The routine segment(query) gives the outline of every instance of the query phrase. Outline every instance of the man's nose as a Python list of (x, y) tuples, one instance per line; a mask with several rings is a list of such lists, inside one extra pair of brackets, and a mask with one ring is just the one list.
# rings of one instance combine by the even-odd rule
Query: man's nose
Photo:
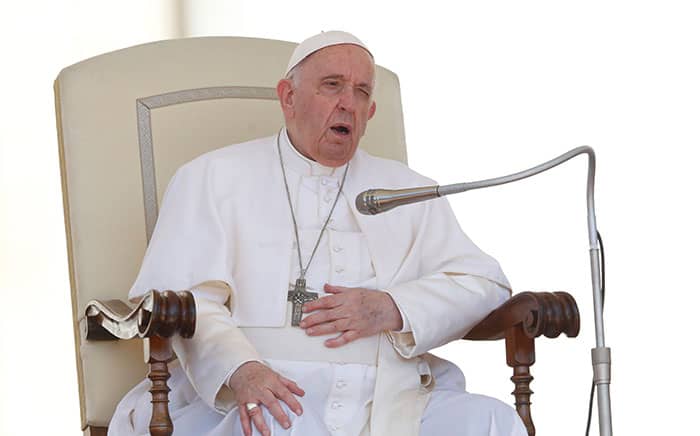
[(356, 105), (354, 91), (352, 86), (345, 86), (340, 94), (339, 99), (338, 105), (340, 109), (350, 112), (354, 112)]

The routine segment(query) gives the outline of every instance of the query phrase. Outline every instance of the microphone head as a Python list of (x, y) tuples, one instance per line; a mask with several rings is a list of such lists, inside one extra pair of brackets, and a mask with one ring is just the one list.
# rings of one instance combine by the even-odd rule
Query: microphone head
[(367, 215), (373, 215), (379, 212), (376, 207), (376, 204), (374, 204), (374, 190), (368, 190), (359, 194), (356, 198), (356, 207), (358, 211), (362, 214)]
[(374, 215), (385, 212), (399, 206), (413, 203), (439, 197), (438, 186), (425, 186), (421, 187), (400, 189), (371, 189), (363, 192), (356, 197), (356, 207), (359, 212), (366, 215)]

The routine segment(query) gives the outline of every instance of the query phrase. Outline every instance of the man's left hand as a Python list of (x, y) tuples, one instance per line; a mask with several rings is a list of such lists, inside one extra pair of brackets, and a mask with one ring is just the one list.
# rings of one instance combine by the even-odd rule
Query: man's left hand
[(337, 337), (325, 341), (325, 345), (332, 348), (341, 346), (362, 337), (372, 336), (386, 330), (400, 330), (403, 324), (401, 315), (392, 297), (386, 292), (364, 288), (351, 288), (327, 284), (323, 287), (325, 292), (332, 294), (304, 304), (303, 313), (316, 312), (303, 319), (300, 323), (300, 327), (305, 329), (308, 335), (315, 336), (340, 333)]

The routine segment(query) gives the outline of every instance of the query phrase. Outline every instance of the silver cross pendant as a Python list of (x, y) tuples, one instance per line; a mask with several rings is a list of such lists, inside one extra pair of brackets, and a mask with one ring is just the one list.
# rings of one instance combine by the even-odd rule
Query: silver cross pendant
[(304, 303), (318, 299), (318, 293), (310, 292), (306, 292), (306, 281), (302, 278), (298, 278), (293, 288), (290, 284), (290, 290), (288, 293), (288, 301), (292, 302), (292, 315), (291, 326), (299, 326), (302, 316), (302, 307)]

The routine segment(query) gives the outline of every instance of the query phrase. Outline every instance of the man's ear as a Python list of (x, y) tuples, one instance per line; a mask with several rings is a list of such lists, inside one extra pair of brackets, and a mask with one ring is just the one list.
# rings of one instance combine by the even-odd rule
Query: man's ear
[(292, 84), (290, 79), (281, 79), (278, 83), (276, 89), (277, 95), (283, 112), (286, 117), (289, 117), (293, 115), (293, 103), (294, 93)]
[(368, 118), (368, 120), (372, 118), (374, 115), (376, 111), (376, 101), (373, 101), (369, 109)]

